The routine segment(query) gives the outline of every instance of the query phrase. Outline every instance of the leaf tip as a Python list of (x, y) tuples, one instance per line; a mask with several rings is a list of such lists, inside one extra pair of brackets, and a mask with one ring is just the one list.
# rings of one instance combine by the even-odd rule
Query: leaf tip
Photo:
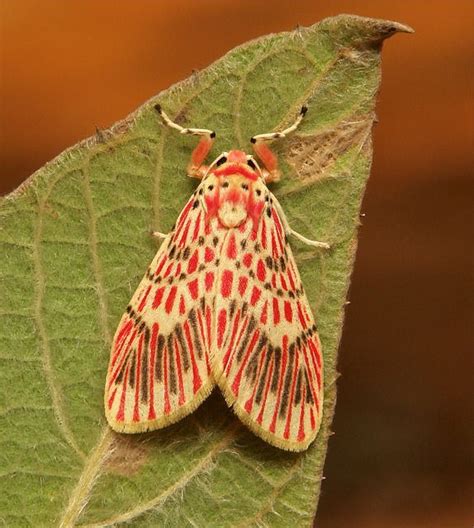
[(394, 21), (347, 14), (340, 14), (340, 15), (322, 20), (320, 24), (340, 34), (345, 36), (346, 43), (351, 42), (356, 45), (362, 42), (380, 44), (386, 39), (397, 33), (413, 33), (414, 31), (410, 26)]
[(414, 29), (407, 25), (393, 21), (383, 20), (374, 20), (376, 28), (378, 30), (381, 40), (388, 38), (397, 33), (414, 33)]

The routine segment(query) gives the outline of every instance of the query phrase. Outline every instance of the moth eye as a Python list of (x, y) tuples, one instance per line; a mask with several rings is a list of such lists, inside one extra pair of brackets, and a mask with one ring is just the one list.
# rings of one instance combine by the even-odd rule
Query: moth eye
[(226, 162), (227, 160), (228, 159), (224, 156), (223, 156), (217, 160), (216, 165), (217, 166), (218, 166)]
[(247, 159), (247, 163), (252, 169), (256, 170), (256, 165), (253, 160), (249, 159), (248, 161)]
[(263, 192), (259, 189), (257, 189), (256, 192), (257, 196), (260, 196), (262, 193)]
[(225, 188), (229, 187), (229, 182), (227, 181), (225, 181), (222, 185), (223, 188)]
[(215, 186), (211, 184), (211, 185), (208, 186), (208, 190), (211, 191), (212, 191), (214, 187)]
[(249, 189), (247, 188), (249, 188), (247, 184), (242, 184), (241, 187), (242, 189), (247, 190)]

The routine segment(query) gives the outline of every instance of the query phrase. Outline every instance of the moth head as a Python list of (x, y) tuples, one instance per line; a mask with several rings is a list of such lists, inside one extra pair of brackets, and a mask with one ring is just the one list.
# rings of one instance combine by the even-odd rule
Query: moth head
[(262, 171), (259, 165), (253, 156), (249, 155), (242, 151), (238, 150), (232, 150), (229, 152), (223, 152), (212, 162), (207, 173), (207, 176), (213, 174), (217, 176), (230, 176), (239, 174), (251, 181), (255, 181), (259, 179), (263, 179)]
[(264, 204), (265, 192), (265, 185), (260, 168), (254, 158), (239, 150), (233, 150), (221, 154), (211, 165), (204, 181), (206, 207), (209, 212), (214, 212), (219, 217), (221, 224), (227, 227), (236, 227), (245, 221), (248, 216), (254, 217), (260, 214)]

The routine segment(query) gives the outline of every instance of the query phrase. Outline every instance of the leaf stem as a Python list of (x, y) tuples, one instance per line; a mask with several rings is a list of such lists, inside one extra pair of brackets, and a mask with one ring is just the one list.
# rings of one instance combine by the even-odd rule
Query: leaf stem
[[(229, 428), (226, 433), (194, 466), (190, 471), (186, 473), (178, 480), (173, 484), (164, 490), (158, 495), (152, 499), (128, 511), (97, 523), (82, 525), (78, 528), (105, 528), (130, 521), (138, 517), (151, 510), (154, 510), (171, 496), (184, 488), (199, 474), (206, 470), (213, 461), (216, 455), (222, 452), (231, 444), (240, 428), (240, 424), (235, 420)], [(65, 525), (64, 528), (70, 527)]]
[(99, 476), (104, 463), (112, 452), (111, 448), (114, 440), (114, 434), (108, 426), (105, 426), (102, 433), (99, 441), (87, 460), (83, 471), (75, 489), (71, 495), (68, 505), (60, 521), (60, 528), (70, 528), (74, 527), (77, 520), (87, 503), (90, 492), (95, 482)]

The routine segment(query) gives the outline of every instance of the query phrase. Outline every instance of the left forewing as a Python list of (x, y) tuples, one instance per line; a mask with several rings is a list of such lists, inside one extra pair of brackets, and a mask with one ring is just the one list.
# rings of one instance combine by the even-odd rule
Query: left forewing
[(323, 370), (321, 347), (312, 313), (305, 294), (292, 252), (288, 244), (278, 213), (270, 204), (261, 218), (255, 233), (250, 222), (244, 229), (230, 230), (223, 245), (216, 288), (215, 314), (217, 335), (211, 351), (211, 360), (214, 376), (228, 403), (247, 426), (266, 441), (280, 448), (295, 451), (305, 450), (314, 439), (321, 423)]
[[(140, 432), (160, 428), (175, 422), (193, 411), (209, 394), (214, 384), (209, 361), (212, 309), (214, 264), (207, 258), (214, 236), (204, 225), (204, 211), (195, 194), (189, 201), (178, 219), (175, 229), (164, 241), (148, 269), (124, 314), (115, 335), (111, 353), (105, 391), (105, 410), (108, 421), (112, 428), (120, 432)], [(204, 262), (207, 266), (206, 271), (201, 270)]]

